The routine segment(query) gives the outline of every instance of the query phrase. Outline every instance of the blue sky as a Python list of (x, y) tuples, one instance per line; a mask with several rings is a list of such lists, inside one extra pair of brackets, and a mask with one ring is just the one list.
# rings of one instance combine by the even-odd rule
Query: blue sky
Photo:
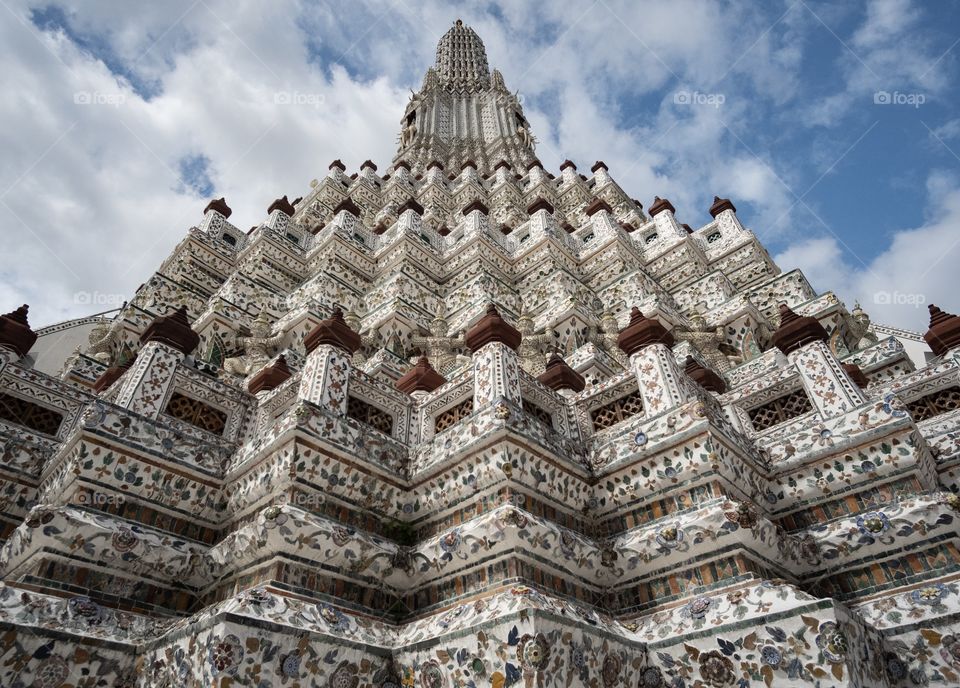
[(17, 247), (0, 270), (0, 306), (31, 302), (36, 326), (82, 314), (131, 292), (154, 271), (199, 216), (208, 197), (225, 194), (242, 228), (261, 221), (270, 202), (279, 195), (300, 196), (336, 157), (353, 170), (370, 157), (385, 171), (394, 150), (403, 105), (433, 60), (436, 42), (458, 16), (476, 29), (510, 88), (520, 92), (544, 162), (554, 169), (568, 156), (585, 172), (596, 159), (606, 160), (616, 181), (647, 207), (655, 195), (670, 197), (681, 221), (702, 226), (714, 193), (733, 198), (742, 221), (760, 236), (783, 269), (802, 268), (819, 291), (834, 290), (846, 301), (860, 300), (877, 321), (923, 330), (928, 302), (960, 312), (960, 247), (960, 90), (960, 0), (921, 2), (902, 0), (743, 2), (432, 2), (240, 2), (187, 0), (153, 4), (14, 2), (1, 9), (0, 54), (8, 87), (0, 97), (4, 165), (0, 166), (0, 220)]

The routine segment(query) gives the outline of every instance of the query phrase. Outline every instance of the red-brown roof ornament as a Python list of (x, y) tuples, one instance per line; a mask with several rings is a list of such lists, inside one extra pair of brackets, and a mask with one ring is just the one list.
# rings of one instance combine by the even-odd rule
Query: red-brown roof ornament
[(491, 303), (487, 307), (485, 315), (465, 334), (465, 344), (473, 354), (487, 344), (493, 342), (503, 343), (515, 352), (523, 339), (520, 332), (501, 317), (495, 305)]
[(684, 372), (694, 381), (701, 385), (704, 389), (721, 394), (726, 391), (726, 385), (723, 379), (716, 373), (712, 370), (703, 366), (695, 359), (691, 356), (687, 356), (684, 368)]
[(198, 345), (200, 341), (199, 335), (191, 329), (187, 314), (186, 306), (181, 306), (169, 314), (157, 317), (146, 327), (139, 340), (142, 346), (149, 342), (158, 342), (174, 348), (188, 356)]
[(24, 304), (17, 309), (0, 317), (0, 346), (14, 350), (21, 358), (25, 356), (36, 341), (38, 335), (30, 329), (28, 321), (28, 305)]
[(541, 197), (535, 200), (527, 207), (526, 211), (528, 215), (532, 215), (538, 211), (545, 210), (552, 215), (555, 211), (554, 206), (547, 200)]
[(268, 215), (272, 213), (276, 210), (279, 210), (289, 217), (291, 217), (295, 212), (295, 208), (288, 200), (286, 195), (273, 201), (270, 205), (267, 210)]
[(345, 211), (359, 219), (361, 212), (360, 208), (356, 204), (351, 197), (347, 197), (333, 209), (334, 216), (338, 214), (342, 211)]
[(217, 199), (211, 200), (203, 210), (204, 216), (208, 211), (213, 210), (224, 216), (225, 218), (229, 218), (232, 213), (232, 209), (227, 204), (224, 197)]
[(477, 163), (471, 159), (467, 159), (461, 166), (461, 172), (469, 168), (478, 169)]
[(99, 393), (107, 389), (123, 375), (126, 371), (130, 369), (136, 360), (137, 353), (125, 362), (107, 368), (97, 379), (92, 386), (95, 393)]
[(410, 164), (406, 160), (402, 159), (396, 162), (393, 169), (405, 168), (408, 172), (412, 171)]
[(398, 214), (402, 214), (408, 210), (412, 210), (419, 215), (422, 216), (425, 211), (422, 205), (413, 198), (410, 198), (397, 209)]
[(596, 173), (600, 169), (604, 169), (602, 170), (608, 171), (608, 166), (601, 160), (600, 160), (595, 162), (595, 163), (591, 168), (591, 173)]
[(478, 199), (472, 202), (465, 207), (462, 212), (463, 216), (468, 216), (471, 212), (479, 210), (482, 214), (487, 215), (489, 214), (489, 210), (487, 206), (481, 201)]
[(444, 167), (438, 160), (433, 160), (427, 165), (426, 170), (429, 172), (431, 169), (436, 168), (442, 171)]
[(648, 210), (649, 217), (654, 217), (658, 214), (666, 210), (668, 210), (675, 214), (676, 210), (672, 204), (668, 199), (662, 199), (656, 195), (654, 201), (651, 205)]
[(715, 218), (722, 212), (729, 210), (736, 212), (736, 209), (732, 202), (728, 199), (714, 196), (714, 200), (709, 210), (710, 215)]
[(378, 170), (377, 165), (370, 160), (366, 160), (361, 164), (360, 169), (362, 170), (367, 168), (371, 168), (375, 172)]
[(784, 354), (788, 354), (811, 342), (828, 340), (829, 336), (825, 329), (816, 318), (809, 316), (800, 316), (791, 309), (784, 303), (779, 304), (780, 324), (778, 328), (772, 335), (771, 339), (774, 345), (781, 350)]
[(688, 234), (692, 234), (694, 231), (690, 226), (690, 225), (686, 223), (682, 223), (681, 226)]
[(673, 335), (656, 320), (646, 318), (636, 306), (631, 309), (631, 318), (629, 324), (620, 333), (617, 340), (618, 346), (629, 356), (647, 346), (659, 343), (672, 348), (674, 341)]
[(862, 389), (866, 389), (869, 385), (870, 382), (868, 378), (857, 364), (851, 362), (847, 363), (843, 363), (842, 367), (855, 384)]
[(290, 378), (292, 374), (287, 364), (284, 356), (280, 355), (274, 363), (261, 369), (248, 383), (248, 391), (252, 394), (256, 394), (261, 391), (267, 391), (275, 389), (285, 381)]
[(923, 337), (935, 355), (940, 356), (955, 347), (960, 346), (960, 317), (943, 311), (931, 303), (928, 307), (930, 315), (930, 321), (929, 328)]
[(446, 379), (433, 368), (426, 356), (421, 356), (413, 367), (396, 381), (395, 386), (399, 391), (409, 394), (415, 391), (432, 392), (446, 383)]
[(589, 217), (601, 211), (605, 211), (612, 214), (613, 211), (610, 205), (604, 200), (598, 197), (593, 199), (585, 208), (584, 213)]
[(446, 225), (442, 225), (438, 228), (437, 232), (440, 236), (444, 237), (449, 235), (452, 231)]
[(568, 159), (561, 164), (560, 169), (561, 172), (568, 168), (572, 168), (575, 172), (577, 168), (573, 162)]
[(528, 162), (526, 166), (526, 171), (530, 172), (529, 171), (535, 168), (543, 168), (542, 162), (538, 158), (534, 158)]
[(567, 389), (578, 393), (585, 388), (585, 379), (572, 368), (557, 354), (553, 353), (546, 365), (546, 370), (536, 378), (546, 386), (556, 391)]
[(327, 169), (332, 170), (337, 167), (341, 172), (345, 172), (346, 168), (342, 161), (338, 159), (333, 160)]
[(502, 167), (508, 170), (512, 170), (512, 165), (502, 158), (494, 167), (494, 171), (498, 170)]
[(338, 307), (333, 310), (330, 318), (321, 321), (310, 331), (304, 339), (304, 345), (308, 354), (321, 345), (327, 344), (341, 349), (352, 355), (361, 347), (361, 338), (360, 334), (352, 330), (346, 323), (343, 316), (342, 310)]

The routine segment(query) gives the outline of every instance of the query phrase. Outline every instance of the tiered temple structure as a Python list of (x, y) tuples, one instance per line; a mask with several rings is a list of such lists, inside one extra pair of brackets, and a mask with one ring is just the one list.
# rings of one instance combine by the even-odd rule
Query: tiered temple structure
[(930, 364), (918, 371), (894, 337), (877, 338), (865, 313), (812, 289), (800, 271), (782, 272), (724, 197), (714, 199), (709, 223), (694, 230), (679, 222), (671, 201), (657, 197), (646, 211), (614, 181), (603, 161), (584, 174), (569, 160), (554, 174), (541, 166), (521, 105), (489, 67), (481, 39), (459, 21), (439, 42), (436, 61), (402, 115), (399, 149), (383, 176), (369, 160), (353, 175), (337, 160), (302, 199), (279, 198), (250, 232), (236, 227), (225, 199), (213, 200), (173, 252), (113, 319), (100, 323), (87, 349), (69, 357), (58, 377), (30, 369), (33, 333), (24, 307), (0, 318), (0, 578), (0, 685), (9, 687), (182, 686), (656, 687), (957, 685), (960, 677), (960, 496), (960, 318), (931, 307)]

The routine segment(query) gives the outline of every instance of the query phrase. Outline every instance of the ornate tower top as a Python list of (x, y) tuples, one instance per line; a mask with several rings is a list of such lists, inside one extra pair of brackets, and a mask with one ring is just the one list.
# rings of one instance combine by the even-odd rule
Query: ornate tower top
[(492, 174), (500, 162), (507, 162), (516, 170), (523, 170), (535, 158), (535, 141), (517, 95), (510, 93), (500, 72), (489, 68), (484, 43), (472, 29), (458, 20), (437, 44), (435, 66), (427, 69), (420, 92), (412, 93), (402, 119), (398, 150), (393, 162), (395, 167), (402, 162), (416, 174), (423, 174), (436, 162), (444, 169), (457, 172), (469, 161), (482, 176)]
[(490, 76), (488, 63), (484, 44), (474, 30), (458, 19), (455, 24), (440, 40), (437, 46), (435, 68), (441, 86), (451, 91), (471, 91), (488, 87)]

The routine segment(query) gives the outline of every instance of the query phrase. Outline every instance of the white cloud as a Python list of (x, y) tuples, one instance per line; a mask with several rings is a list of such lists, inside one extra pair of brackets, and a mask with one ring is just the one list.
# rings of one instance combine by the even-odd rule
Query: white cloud
[[(7, 87), (0, 97), (5, 164), (0, 172), (0, 223), (16, 242), (16, 258), (0, 267), (0, 307), (30, 302), (35, 326), (88, 312), (73, 296), (79, 290), (128, 295), (152, 273), (199, 215), (207, 200), (186, 193), (177, 173), (184, 157), (206, 156), (216, 196), (225, 195), (240, 228), (262, 221), (267, 204), (278, 195), (302, 196), (311, 178), (323, 175), (330, 160), (340, 157), (352, 170), (369, 157), (385, 170), (392, 156), (408, 86), (418, 87), (439, 38), (458, 15), (475, 28), (487, 44), (491, 66), (501, 68), (510, 89), (521, 89), (543, 161), (554, 169), (568, 156), (584, 168), (603, 158), (626, 191), (648, 205), (655, 195), (671, 197), (681, 220), (696, 226), (708, 221), (707, 211), (714, 193), (732, 197), (745, 221), (763, 238), (789, 238), (796, 229), (791, 188), (804, 188), (798, 162), (779, 150), (780, 141), (757, 130), (758, 118), (783, 116), (799, 96), (806, 35), (819, 26), (807, 12), (785, 1), (772, 19), (744, 0), (707, 4), (690, 0), (652, 7), (626, 1), (521, 4), (505, 0), (485, 4), (440, 2), (339, 4), (202, 2), (162, 3), (132, 11), (118, 11), (115, 3), (90, 2), (68, 13), (75, 31), (108, 48), (113, 61), (159, 91), (146, 101), (99, 59), (61, 34), (39, 31), (29, 23), (29, 7), (43, 7), (48, 0), (22, 0), (12, 8), (21, 21), (0, 22), (0, 55)], [(858, 34), (858, 50), (879, 50), (911, 5), (900, 3), (870, 11)], [(723, 106), (683, 107), (672, 100), (679, 88), (724, 95)], [(118, 107), (76, 105), (75, 93), (121, 94), (125, 101)], [(308, 104), (285, 107), (274, 102), (277, 92), (304, 96)]]
[(888, 248), (866, 264), (859, 262), (833, 237), (818, 237), (793, 244), (774, 258), (784, 271), (799, 267), (817, 290), (834, 290), (851, 308), (854, 301), (859, 301), (876, 322), (925, 331), (928, 325), (927, 305), (933, 303), (950, 312), (960, 313), (960, 294), (957, 290), (957, 266), (960, 259), (960, 181), (950, 174), (932, 173), (927, 183), (929, 213), (924, 223), (918, 227), (902, 229), (894, 233)]

